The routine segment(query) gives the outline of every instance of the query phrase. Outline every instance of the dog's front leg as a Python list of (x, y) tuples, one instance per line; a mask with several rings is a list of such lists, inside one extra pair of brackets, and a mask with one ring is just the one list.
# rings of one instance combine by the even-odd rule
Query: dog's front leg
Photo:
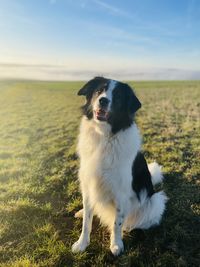
[(84, 251), (89, 244), (90, 240), (90, 235), (92, 227), (93, 213), (93, 211), (89, 204), (88, 197), (84, 195), (83, 196), (83, 217), (82, 232), (77, 242), (74, 243), (72, 247), (72, 251), (75, 252), (79, 252)]
[(118, 206), (117, 204), (116, 211), (116, 212), (114, 224), (111, 230), (111, 240), (110, 249), (113, 255), (118, 256), (122, 251), (123, 253), (124, 247), (122, 239), (122, 227), (124, 220), (124, 214), (122, 209), (119, 204)]

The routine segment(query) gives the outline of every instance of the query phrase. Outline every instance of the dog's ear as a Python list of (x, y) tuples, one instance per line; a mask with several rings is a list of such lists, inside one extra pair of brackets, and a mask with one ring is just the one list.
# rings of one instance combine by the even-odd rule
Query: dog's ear
[(105, 78), (102, 77), (95, 77), (95, 78), (89, 81), (78, 91), (77, 95), (82, 96), (80, 95), (86, 96), (91, 95), (98, 85), (101, 80)]
[(141, 103), (138, 98), (137, 98), (135, 94), (129, 85), (125, 85), (128, 87), (129, 94), (128, 109), (128, 110), (131, 115), (135, 113), (140, 107), (141, 109)]
[(94, 83), (94, 79), (91, 80), (84, 85), (78, 92), (77, 95), (82, 96), (82, 95), (85, 96), (90, 92), (88, 91), (91, 91), (94, 86), (93, 87)]

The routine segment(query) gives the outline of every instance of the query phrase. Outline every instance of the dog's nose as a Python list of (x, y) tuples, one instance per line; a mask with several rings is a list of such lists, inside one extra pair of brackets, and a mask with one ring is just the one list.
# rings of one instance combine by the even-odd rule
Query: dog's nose
[(107, 107), (109, 103), (109, 99), (106, 98), (106, 97), (102, 97), (99, 99), (99, 103), (101, 107)]

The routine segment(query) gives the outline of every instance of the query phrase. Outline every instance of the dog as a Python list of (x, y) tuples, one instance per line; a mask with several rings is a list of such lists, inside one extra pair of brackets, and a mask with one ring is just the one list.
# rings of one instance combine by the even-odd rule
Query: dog
[(131, 88), (128, 84), (102, 77), (96, 77), (84, 85), (79, 91), (77, 95), (86, 97), (86, 102), (82, 108), (83, 116), (81, 122), (77, 150), (80, 160), (79, 178), (83, 201), (83, 209), (76, 213), (75, 217), (83, 217), (82, 232), (78, 241), (73, 244), (72, 249), (73, 252), (83, 252), (89, 244), (92, 225), (93, 215), (97, 215), (100, 219), (101, 223), (108, 227), (110, 234), (110, 249), (113, 255), (117, 256), (125, 249), (122, 240), (123, 232), (128, 232), (136, 228), (147, 229), (160, 223), (167, 201), (167, 196), (163, 191), (155, 192), (153, 186), (158, 183), (162, 182), (163, 178), (161, 167), (155, 162), (148, 165), (141, 150), (141, 136), (134, 120), (134, 116), (136, 112), (142, 105)]

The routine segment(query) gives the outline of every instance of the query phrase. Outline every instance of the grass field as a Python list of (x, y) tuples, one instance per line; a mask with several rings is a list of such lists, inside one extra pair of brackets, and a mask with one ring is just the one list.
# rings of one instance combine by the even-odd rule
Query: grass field
[(156, 160), (162, 165), (165, 175), (165, 181), (163, 187), (170, 199), (162, 222), (159, 227), (145, 231), (135, 230), (125, 237), (125, 253), (118, 258), (114, 258), (109, 251), (109, 236), (106, 230), (99, 226), (99, 221), (94, 219), (91, 243), (86, 252), (74, 256), (71, 252), (71, 246), (77, 239), (81, 230), (81, 220), (73, 217), (74, 213), (81, 207), (81, 199), (78, 187), (77, 177), (78, 161), (75, 151), (80, 115), (80, 107), (84, 99), (75, 95), (82, 83), (74, 82), (48, 82), (0, 81), (0, 266), (11, 267), (27, 266), (48, 266), (132, 266), (136, 267), (157, 266), (163, 267), (184, 266), (200, 266), (200, 237), (199, 220), (200, 210), (199, 206), (200, 196), (199, 186), (200, 170), (200, 82), (195, 81), (177, 82), (133, 82), (137, 94), (143, 105), (142, 109), (138, 112), (136, 119), (143, 135), (143, 147), (148, 162)]

